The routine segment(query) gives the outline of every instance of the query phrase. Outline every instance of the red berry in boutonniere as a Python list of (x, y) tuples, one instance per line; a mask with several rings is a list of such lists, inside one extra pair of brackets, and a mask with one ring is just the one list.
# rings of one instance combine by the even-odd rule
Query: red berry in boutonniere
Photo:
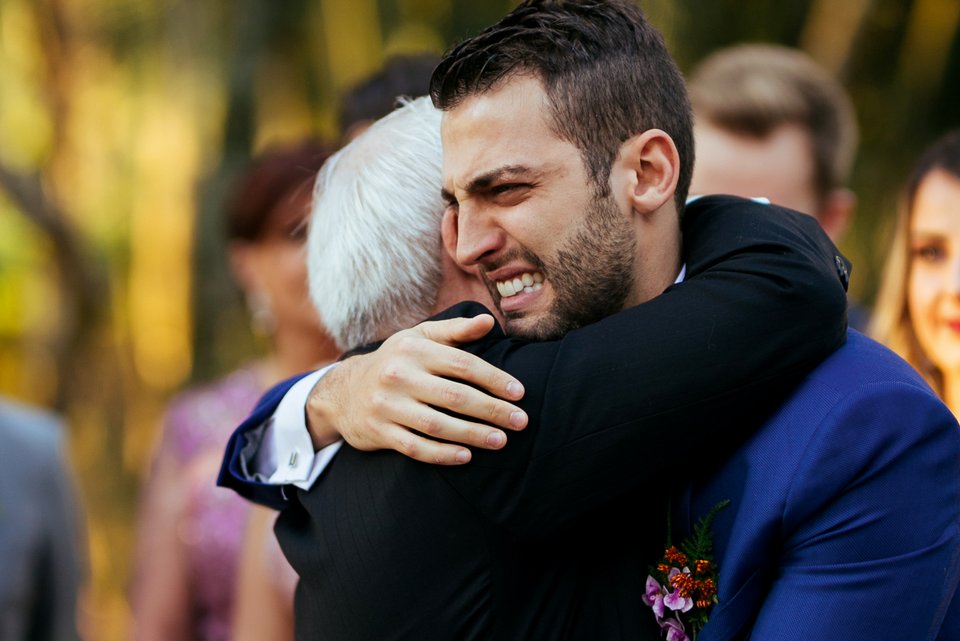
[(731, 502), (727, 500), (719, 503), (704, 517), (695, 526), (691, 537), (674, 547), (669, 541), (662, 560), (652, 569), (647, 579), (643, 602), (652, 609), (656, 619), (668, 641), (695, 641), (697, 633), (703, 628), (708, 619), (709, 610), (717, 601), (717, 587), (718, 569), (712, 558), (712, 523), (717, 513)]

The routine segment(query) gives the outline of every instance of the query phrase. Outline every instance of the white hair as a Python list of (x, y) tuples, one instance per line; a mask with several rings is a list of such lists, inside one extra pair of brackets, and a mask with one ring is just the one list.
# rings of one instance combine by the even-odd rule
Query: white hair
[(440, 134), (441, 112), (434, 108), (427, 96), (410, 101), (383, 118), (326, 161), (317, 178), (307, 244), (310, 295), (328, 332), (343, 350), (363, 345), (423, 320), (433, 311), (441, 278), (441, 247), (440, 226), (444, 205), (440, 196), (442, 161)]

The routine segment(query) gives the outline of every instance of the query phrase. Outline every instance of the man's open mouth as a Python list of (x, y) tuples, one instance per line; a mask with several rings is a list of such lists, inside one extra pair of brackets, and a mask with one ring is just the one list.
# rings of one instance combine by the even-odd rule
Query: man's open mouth
[(543, 274), (538, 271), (521, 273), (512, 278), (500, 281), (496, 281), (496, 286), (501, 298), (508, 298), (524, 292), (530, 293), (542, 289), (544, 278)]

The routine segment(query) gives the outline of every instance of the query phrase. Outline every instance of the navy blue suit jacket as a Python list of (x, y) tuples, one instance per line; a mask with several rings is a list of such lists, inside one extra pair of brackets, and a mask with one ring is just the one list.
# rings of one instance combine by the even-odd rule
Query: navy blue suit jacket
[(719, 564), (719, 601), (697, 641), (753, 639), (765, 641), (805, 641), (816, 639), (923, 641), (960, 639), (955, 612), (941, 630), (941, 624), (960, 576), (960, 430), (952, 414), (908, 365), (877, 343), (851, 330), (847, 343), (807, 377), (793, 395), (753, 437), (711, 475), (693, 484), (674, 510), (675, 533), (686, 531), (716, 503), (729, 498), (732, 504), (719, 513), (714, 524), (715, 559)]

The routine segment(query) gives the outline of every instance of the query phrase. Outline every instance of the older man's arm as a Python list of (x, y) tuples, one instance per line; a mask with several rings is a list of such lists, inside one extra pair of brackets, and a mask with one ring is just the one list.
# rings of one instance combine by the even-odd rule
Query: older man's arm
[[(484, 336), (494, 324), (491, 315), (473, 317), (428, 321), (392, 336), (375, 353), (355, 355), (333, 367), (282, 382), (265, 394), (251, 414), (234, 432), (227, 445), (217, 484), (233, 489), (251, 501), (276, 509), (284, 509), (296, 487), (306, 489), (312, 486), (340, 447), (341, 431), (357, 449), (396, 449), (422, 462), (455, 464), (469, 461), (472, 452), (461, 444), (497, 449), (507, 441), (501, 429), (521, 429), (526, 425), (527, 415), (513, 403), (496, 397), (519, 400), (524, 390), (518, 380), (474, 356), (452, 346)], [(459, 413), (459, 418), (436, 408), (446, 408)], [(446, 444), (433, 438), (454, 441)]]
[[(711, 397), (725, 395), (714, 403), (728, 421), (736, 421), (738, 404), (753, 403), (754, 386), (742, 386), (738, 397), (728, 387), (733, 381), (759, 379), (758, 389), (796, 379), (798, 364), (809, 368), (842, 343), (846, 324), (844, 291), (848, 266), (812, 219), (739, 199), (705, 198), (688, 212), (686, 258), (697, 293), (651, 304), (652, 321), (635, 327), (648, 341), (633, 351), (617, 348), (617, 341), (638, 338), (633, 332), (620, 330), (599, 344), (644, 371), (645, 386), (660, 389), (655, 395), (643, 386), (627, 395), (645, 407), (656, 404), (666, 418), (682, 407), (709, 406)], [(492, 320), (482, 318), (422, 325), (393, 336), (371, 355), (350, 359), (312, 389), (304, 416), (307, 424), (293, 427), (302, 434), (308, 426), (315, 448), (329, 441), (334, 430), (359, 449), (394, 449), (426, 463), (460, 464), (470, 460), (469, 450), (453, 443), (431, 441), (436, 438), (486, 449), (502, 448), (507, 435), (482, 421), (503, 429), (522, 428), (528, 419), (515, 405), (487, 396), (470, 384), (509, 399), (519, 399), (512, 377), (450, 346), (484, 334)], [(666, 376), (682, 353), (684, 362), (714, 363), (713, 369), (696, 367), (689, 376)], [(583, 394), (576, 394), (575, 405), (562, 413), (573, 416), (583, 409)]]
[[(498, 450), (507, 441), (503, 430), (518, 430), (526, 427), (527, 415), (509, 400), (519, 400), (523, 395), (523, 386), (516, 378), (456, 346), (476, 340), (487, 334), (494, 325), (493, 317), (485, 314), (469, 318), (455, 318), (425, 322), (391, 336), (375, 351), (348, 359), (322, 379), (311, 391), (306, 413), (310, 435), (317, 450), (342, 436), (354, 447), (361, 450), (394, 449), (423, 462), (460, 465), (470, 460), (472, 452), (461, 444)], [(444, 443), (434, 439), (450, 440), (457, 443)]]

